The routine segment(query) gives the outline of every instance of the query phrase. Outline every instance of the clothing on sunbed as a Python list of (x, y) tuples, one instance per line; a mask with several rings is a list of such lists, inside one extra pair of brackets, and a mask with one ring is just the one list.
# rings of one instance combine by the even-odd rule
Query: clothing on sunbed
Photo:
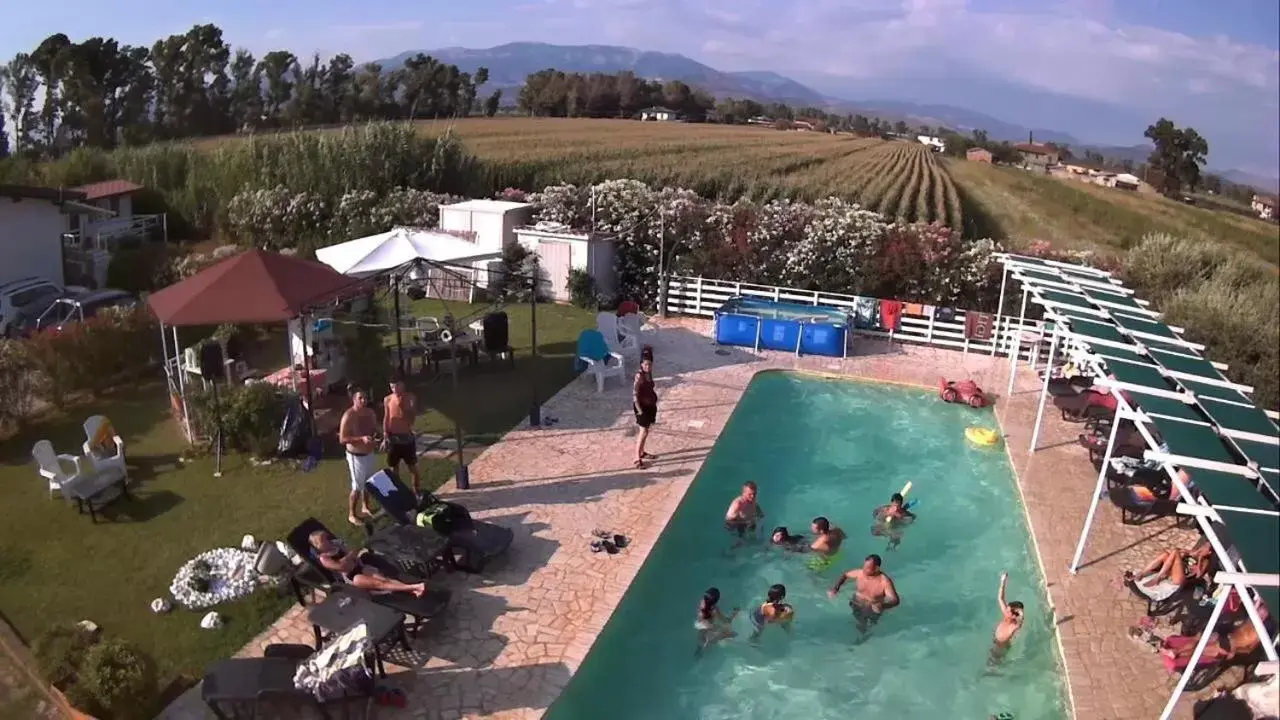
[(1156, 581), (1152, 581), (1150, 577), (1133, 580), (1133, 587), (1137, 592), (1155, 602), (1161, 602), (1168, 599), (1176, 594), (1181, 590), (1181, 586), (1167, 578)]

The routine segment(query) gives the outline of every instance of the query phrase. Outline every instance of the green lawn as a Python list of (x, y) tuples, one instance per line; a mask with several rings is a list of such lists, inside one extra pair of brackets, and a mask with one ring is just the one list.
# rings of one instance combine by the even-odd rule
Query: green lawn
[[(266, 591), (242, 602), (216, 608), (226, 621), (224, 629), (209, 632), (199, 628), (200, 613), (178, 610), (155, 616), (147, 606), (153, 598), (167, 596), (172, 576), (183, 563), (205, 549), (237, 545), (246, 532), (262, 539), (277, 539), (306, 515), (314, 515), (336, 530), (351, 534), (344, 518), (348, 481), (342, 460), (326, 459), (311, 473), (301, 473), (294, 462), (256, 468), (237, 457), (225, 458), (222, 478), (212, 478), (212, 460), (204, 458), (178, 463), (185, 444), (169, 416), (162, 382), (142, 384), (39, 422), (0, 445), (0, 607), (28, 641), (53, 623), (93, 619), (108, 633), (135, 641), (156, 657), (164, 684), (183, 676), (196, 677), (209, 662), (230, 655), (268, 625), (293, 601)], [(517, 369), (486, 365), (464, 372), (457, 390), (444, 380), (420, 384), (415, 389), (431, 409), (419, 423), (423, 431), (446, 433), (459, 421), (468, 435), (496, 438), (527, 416), (530, 398), (528, 378), (536, 377), (545, 400), (573, 377), (571, 358), (578, 331), (594, 324), (594, 314), (568, 307), (538, 307), (540, 361), (530, 362), (528, 308), (510, 308)], [(85, 415), (105, 413), (126, 442), (135, 498), (113, 506), (114, 519), (94, 525), (58, 497), (51, 499), (28, 454), (34, 441), (48, 438), (59, 452), (76, 452), (84, 436), (80, 426)], [(452, 476), (452, 462), (439, 460), (424, 464), (426, 484), (434, 488)], [(421, 303), (418, 314), (438, 314), (428, 303)], [(465, 305), (449, 304), (458, 317), (466, 314)]]

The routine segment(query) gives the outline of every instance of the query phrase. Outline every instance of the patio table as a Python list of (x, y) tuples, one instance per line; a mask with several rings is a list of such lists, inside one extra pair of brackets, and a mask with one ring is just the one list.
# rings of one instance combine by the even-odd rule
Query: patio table
[[(303, 372), (292, 367), (284, 367), (264, 377), (264, 381), (281, 388), (292, 388), (296, 377), (296, 386), (300, 392), (305, 392), (306, 384), (306, 376)], [(318, 399), (326, 394), (328, 382), (328, 370), (321, 368), (311, 368), (309, 373), (313, 399)]]
[(381, 648), (390, 639), (408, 651), (410, 647), (404, 628), (405, 615), (386, 606), (377, 604), (362, 596), (360, 592), (346, 587), (329, 594), (322, 602), (311, 607), (308, 612), (308, 618), (312, 625), (318, 652), (326, 638), (344, 632), (361, 621), (365, 623), (374, 648), (376, 667), (380, 676), (386, 677)]

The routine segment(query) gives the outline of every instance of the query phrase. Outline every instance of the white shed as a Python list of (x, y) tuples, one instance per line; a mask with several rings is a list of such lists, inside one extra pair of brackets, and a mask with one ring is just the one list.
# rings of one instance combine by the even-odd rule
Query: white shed
[(474, 233), (474, 240), (478, 254), (499, 253), (509, 244), (516, 242), (515, 229), (529, 224), (532, 219), (533, 205), (528, 203), (483, 199), (474, 199), (440, 207), (440, 229), (457, 233)]
[(545, 278), (551, 299), (564, 302), (571, 300), (568, 282), (571, 268), (585, 271), (594, 279), (597, 292), (611, 296), (616, 290), (615, 248), (611, 239), (573, 232), (566, 229), (552, 229), (533, 227), (522, 227), (515, 230), (519, 243), (537, 255), (541, 271)]

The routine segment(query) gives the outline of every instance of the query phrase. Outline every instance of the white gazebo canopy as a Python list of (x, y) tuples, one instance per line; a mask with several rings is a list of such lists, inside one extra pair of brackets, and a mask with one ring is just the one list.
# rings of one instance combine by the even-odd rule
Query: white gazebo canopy
[(423, 260), (441, 263), (464, 263), (489, 257), (495, 257), (494, 253), (481, 252), (474, 242), (458, 235), (444, 231), (407, 227), (397, 227), (387, 232), (356, 239), (318, 249), (315, 254), (319, 261), (346, 275), (362, 277), (376, 274), (397, 268), (416, 260)]

